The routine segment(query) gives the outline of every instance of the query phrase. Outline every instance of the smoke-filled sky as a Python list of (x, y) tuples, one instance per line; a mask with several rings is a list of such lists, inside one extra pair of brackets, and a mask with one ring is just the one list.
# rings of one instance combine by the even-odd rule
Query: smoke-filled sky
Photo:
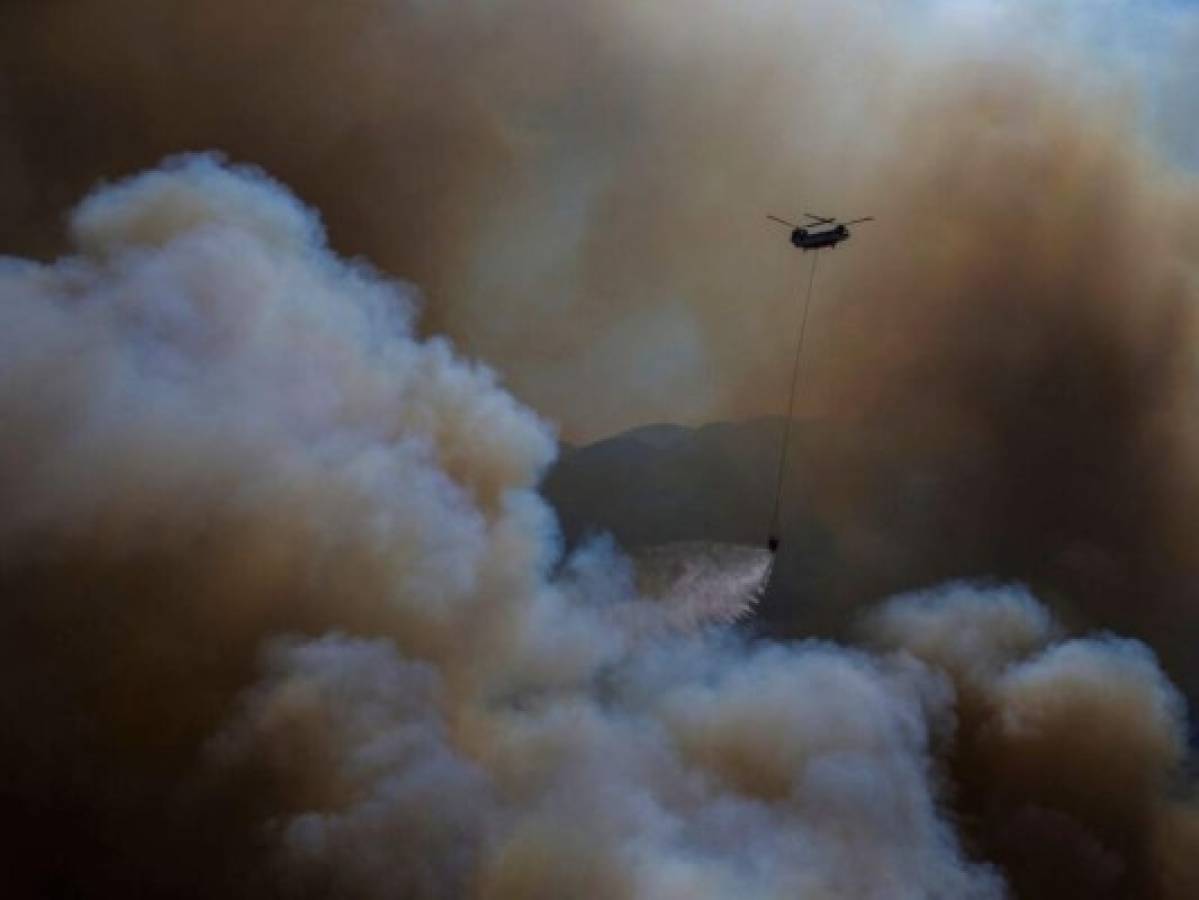
[(857, 646), (752, 641), (723, 625), (702, 585), (662, 601), (638, 596), (632, 563), (602, 541), (561, 560), (554, 518), (533, 487), (555, 450), (549, 427), (441, 341), (415, 338), (411, 291), (329, 251), (315, 215), (262, 173), (191, 156), (92, 194), (71, 214), (71, 254), (47, 265), (10, 257), (0, 265), (0, 405), (6, 425), (0, 459), (0, 699), (5, 806), (22, 827), (0, 851), (15, 896), (774, 898), (1192, 897), (1199, 815), (1188, 778), (1185, 704), (1146, 645), (1108, 635), (1073, 636), (1023, 588), (954, 585), (890, 600), (861, 621)]
[[(623, 2), (32, 2), (6, 0), (0, 13), (0, 685), (2, 794), (20, 835), (0, 848), (0, 866), (15, 896), (634, 898), (1185, 898), (1199, 894), (1199, 825), (1181, 685), (1193, 693), (1199, 428), (1195, 415), (1199, 19), (1188, 5), (1162, 2)], [(692, 422), (781, 411), (805, 262), (764, 214), (876, 216), (822, 261), (800, 411), (838, 437), (808, 460), (813, 504), (875, 588), (893, 573), (997, 575), (875, 599), (847, 643), (758, 641), (715, 621), (708, 594), (642, 598), (634, 564), (602, 540), (564, 557), (554, 516), (535, 490), (560, 434), (577, 441), (655, 419)]]
[[(43, 3), (8, 1), (0, 41), (0, 194), (7, 210), (0, 241), (11, 252), (51, 254), (59, 247), (64, 212), (97, 181), (133, 173), (174, 152), (215, 149), (266, 168), (323, 211), (334, 245), (419, 285), (425, 296), (424, 330), (447, 334), (500, 371), (518, 396), (555, 421), (569, 439), (591, 438), (646, 421), (701, 421), (780, 411), (802, 264), (765, 213), (879, 217), (827, 262), (820, 282), (825, 324), (841, 301), (868, 304), (872, 314), (903, 306), (909, 328), (936, 328), (923, 309), (944, 288), (965, 296), (1037, 262), (1029, 248), (1056, 250), (1075, 225), (1090, 225), (1116, 246), (1136, 234), (1144, 265), (1173, 264), (1195, 255), (1195, 212), (1167, 162), (1199, 162), (1194, 96), (1199, 20), (1187, 5), (1158, 2), (880, 2), (673, 0), (658, 3), (524, 0), (444, 4), (370, 0), (334, 4), (277, 0), (163, 4), (149, 0)], [(1080, 276), (1057, 270), (1053, 288), (1074, 296), (1087, 289)], [(1105, 255), (1083, 235), (1056, 258)], [(836, 355), (839, 344), (817, 328), (811, 354)], [(877, 362), (865, 378), (896, 377)]]

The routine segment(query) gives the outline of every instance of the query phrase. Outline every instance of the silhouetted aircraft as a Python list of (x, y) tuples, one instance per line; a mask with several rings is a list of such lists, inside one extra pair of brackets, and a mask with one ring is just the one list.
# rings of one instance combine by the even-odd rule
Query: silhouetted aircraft
[(767, 216), (768, 219), (792, 228), (791, 241), (794, 246), (804, 250), (832, 247), (852, 236), (848, 226), (873, 220), (873, 217), (861, 218), (842, 223), (833, 219), (805, 213), (806, 217), (814, 221), (808, 227), (800, 227), (791, 222), (772, 215)]

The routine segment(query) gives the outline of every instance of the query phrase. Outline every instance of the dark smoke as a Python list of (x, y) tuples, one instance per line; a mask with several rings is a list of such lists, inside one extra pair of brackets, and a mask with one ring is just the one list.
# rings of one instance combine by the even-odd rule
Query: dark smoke
[[(928, 721), (947, 717), (953, 694), (936, 673), (831, 647), (748, 646), (732, 634), (675, 627), (679, 607), (637, 597), (631, 564), (599, 543), (559, 562), (554, 521), (532, 487), (554, 446), (543, 424), (440, 341), (414, 338), (410, 292), (328, 252), (316, 217), (262, 175), (192, 156), (90, 195), (70, 220), (76, 254), (48, 266), (9, 258), (0, 269), (0, 404), (5, 420), (0, 537), (3, 681), (5, 797), (24, 827), (2, 850), (8, 882), (27, 895), (435, 897), (690, 896), (790, 892), (877, 893), (893, 882), (951, 896), (998, 897), (1000, 876), (964, 855), (940, 810), (938, 785), (929, 776)], [(683, 576), (705, 616), (711, 601), (690, 569)], [(877, 864), (864, 874), (848, 863), (872, 855)]]
[[(1031, 581), (1075, 621), (1135, 632), (1157, 646), (1191, 693), (1199, 688), (1187, 638), (1199, 624), (1196, 500), (1199, 496), (1199, 422), (1194, 411), (1196, 323), (1195, 238), (1199, 195), (1192, 180), (1149, 159), (1120, 118), (1092, 110), (1062, 87), (1052, 91), (1020, 75), (996, 84), (988, 73), (962, 81), (930, 102), (899, 140), (914, 139), (920, 149), (888, 183), (884, 215), (919, 221), (922, 240), (902, 245), (872, 242), (869, 265), (842, 267), (837, 289), (845, 301), (827, 315), (823, 355), (811, 369), (840, 434), (805, 457), (807, 497), (842, 539), (841, 549), (855, 569), (846, 596), (864, 598), (949, 576), (989, 574)], [(936, 143), (926, 123), (937, 122)]]
[[(655, 3), (510, 4), (9, 2), (0, 7), (0, 248), (53, 263), (0, 263), (0, 568), (4, 797), (20, 829), (2, 863), (16, 895), (633, 897), (824, 896), (845, 897), (1187, 897), (1195, 894), (1196, 819), (1181, 700), (1146, 646), (1110, 637), (1063, 638), (1101, 626), (1146, 639), (1193, 697), (1196, 459), (1192, 351), (1199, 217), (1194, 180), (1145, 135), (1137, 84), (1056, 43), (1078, 11), (1070, 3), (1017, 13), (997, 4)], [(343, 257), (361, 255), (427, 291), (425, 331), (445, 333), (501, 371), (518, 395), (578, 439), (646, 420), (743, 416), (779, 411), (802, 267), (761, 216), (809, 208), (878, 218), (823, 262), (801, 413), (832, 428), (797, 456), (809, 503), (852, 573), (847, 606), (941, 578), (984, 574), (1028, 581), (1065, 625), (1018, 591), (963, 589), (893, 602), (864, 624), (863, 649), (745, 642), (725, 633), (671, 636), (670, 614), (637, 597), (631, 564), (597, 545), (561, 562), (554, 522), (533, 488), (553, 452), (549, 430), (441, 340), (418, 339), (412, 292)], [(325, 212), (336, 257), (311, 214), (260, 175), (193, 159), (94, 194), (63, 221), (95, 182), (140, 172), (170, 153), (211, 146), (261, 164)], [(1163, 57), (1161, 108), (1174, 149), (1187, 144), (1185, 58)], [(978, 31), (954, 10), (998, 9)]]
[(429, 297), (425, 328), (447, 333), (503, 370), (520, 396), (553, 417), (573, 437), (595, 436), (643, 420), (709, 417), (777, 407), (774, 388), (790, 343), (778, 319), (789, 307), (785, 258), (775, 252), (762, 212), (799, 203), (841, 209), (860, 200), (848, 192), (893, 125), (879, 114), (905, 105), (912, 66), (905, 41), (888, 34), (901, 20), (876, 3), (851, 12), (838, 3), (757, 1), (751, 14), (716, 0), (656, 4), (527, 0), (465, 6), (369, 0), (345, 4), (259, 0), (250, 13), (239, 3), (74, 2), (63, 4), (9, 2), (0, 39), (0, 112), (5, 118), (0, 192), (13, 201), (0, 240), (12, 252), (54, 255), (64, 213), (95, 181), (137, 172), (171, 153), (214, 147), (265, 167), (325, 213), (335, 245), (419, 284)]
[[(878, 218), (823, 261), (801, 395), (801, 414), (833, 423), (838, 438), (795, 466), (821, 488), (815, 502), (862, 579), (845, 593), (857, 602), (944, 576), (990, 574), (1028, 579), (1099, 621), (1152, 638), (1192, 625), (1194, 458), (1190, 353), (1199, 216), (1193, 177), (1167, 163), (1142, 122), (1164, 123), (1173, 157), (1188, 156), (1188, 42), (1196, 27), (1184, 9), (1124, 10), (1121, 23), (1084, 4), (933, 3), (924, 5), (796, 3), (546, 3), (536, 0), (457, 7), (372, 0), (340, 6), (267, 0), (253, 4), (82, 2), (7, 4), (0, 36), (0, 193), (8, 202), (0, 243), (16, 253), (53, 253), (66, 208), (97, 180), (144, 169), (168, 153), (212, 146), (263, 165), (324, 211), (335, 246), (418, 283), (427, 294), (424, 329), (448, 334), (501, 371), (517, 395), (559, 424), (572, 441), (648, 420), (692, 421), (778, 412), (784, 401), (796, 297), (804, 268), (762, 214), (798, 215), (805, 208)], [(1133, 48), (1096, 59), (1102, 41)], [(1142, 110), (1139, 84), (1155, 91)]]
[(950, 586), (931, 593), (897, 598), (867, 619), (863, 631), (874, 646), (904, 650), (950, 674), (957, 689), (957, 727), (949, 760), (962, 838), (988, 858), (1001, 859), (1017, 897), (1129, 897), (1184, 896), (1196, 888), (1195, 874), (1175, 854), (1195, 836), (1194, 795), (1176, 775), (1186, 749), (1181, 696), (1165, 681), (1144, 645), (1107, 636), (1061, 641), (1057, 626), (1024, 591), (995, 592), (982, 605), (962, 586)]
[(1184, 705), (1144, 644), (1101, 637), (1063, 641), (1048, 612), (1020, 590), (959, 587), (887, 603), (862, 627), (867, 649), (751, 641), (718, 626), (678, 628), (680, 603), (707, 617), (721, 571), (707, 584), (685, 565), (673, 605), (638, 596), (631, 564), (601, 542), (558, 561), (555, 523), (532, 488), (553, 447), (544, 425), (441, 342), (415, 339), (407, 289), (329, 253), (315, 217), (261, 174), (190, 157), (91, 195), (71, 217), (76, 254), (46, 266), (9, 258), (0, 269), (0, 406), (5, 418), (0, 538), (3, 682), (5, 797), (23, 825), (1, 858), (10, 883), (23, 895), (393, 897), (712, 897), (822, 894), (837, 897), (1040, 897), (1085, 890), (1092, 896), (1186, 897), (1194, 885), (1195, 809), (1187, 779)]

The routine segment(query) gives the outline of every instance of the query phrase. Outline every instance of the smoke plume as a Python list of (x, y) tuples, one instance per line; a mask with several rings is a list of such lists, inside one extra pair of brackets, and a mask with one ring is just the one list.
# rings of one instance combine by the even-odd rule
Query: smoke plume
[(559, 561), (555, 523), (533, 486), (554, 451), (549, 429), (446, 343), (414, 336), (412, 290), (329, 251), (318, 219), (263, 173), (190, 156), (91, 194), (70, 219), (74, 253), (48, 265), (9, 258), (0, 269), (0, 337), (2, 634), (5, 797), (23, 829), (2, 851), (10, 885), (25, 895), (408, 897), (953, 897), (1054, 896), (1045, 879), (1073, 877), (1097, 896), (1187, 897), (1195, 882), (1196, 811), (1187, 794), (1183, 705), (1145, 646), (1108, 637), (1068, 641), (1033, 599), (1014, 590), (959, 587), (886, 605), (864, 627), (865, 648), (749, 641), (732, 630), (672, 627), (678, 610), (637, 596), (630, 564), (602, 543)]
[[(84, 0), (67, 4), (9, 2), (0, 39), (1, 193), (10, 203), (0, 244), (25, 253), (55, 251), (61, 215), (96, 180), (143, 169), (170, 153), (213, 147), (270, 169), (326, 215), (335, 246), (421, 285), (429, 298), (424, 328), (449, 335), (502, 371), (519, 396), (581, 440), (647, 421), (697, 421), (779, 412), (792, 345), (793, 295), (801, 280), (786, 243), (763, 214), (877, 215), (822, 272), (818, 323), (843, 301), (883, 318), (870, 331), (879, 352), (895, 343), (894, 327), (937, 331), (943, 324), (921, 313), (941, 297), (1020, 292), (1032, 285), (1028, 328), (1066, 306), (1040, 309), (1043, 283), (1081, 310), (1102, 277), (1069, 259), (1107, 259), (1107, 247), (1130, 248), (1108, 264), (1122, 275), (1109, 291), (1157, 296), (1136, 277), (1143, 268), (1163, 278), (1195, 250), (1196, 215), (1180, 184), (1151, 170), (1143, 120), (1159, 121), (1177, 157), (1199, 146), (1186, 132), (1190, 54), (1186, 10), (1153, 17), (1136, 3), (1115, 23), (1086, 3), (881, 2), (669, 0), (649, 6), (627, 0), (557, 4), (536, 0), (450, 5), (367, 0), (346, 5), (259, 0), (248, 15), (239, 3)], [(818, 327), (811, 346), (839, 359), (841, 345)], [(987, 333), (988, 312), (965, 313), (961, 327)], [(862, 377), (886, 379), (876, 360), (862, 359)], [(1143, 81), (1154, 102), (1140, 111), (1134, 98)], [(1123, 44), (1097, 60), (1087, 46)]]
[[(27, 258), (0, 261), (0, 688), (2, 791), (19, 832), (0, 851), (15, 895), (550, 897), (1190, 897), (1199, 891), (1199, 829), (1178, 683), (1195, 696), (1197, 434), (1193, 351), (1199, 208), (1193, 174), (1193, 14), (1169, 4), (1120, 4), (1117, 28), (1075, 3), (612, 2), (435, 4), (374, 0), (352, 3), (5, 2), (0, 40), (0, 247)], [(852, 646), (760, 641), (690, 620), (713, 618), (707, 596), (640, 597), (635, 566), (601, 543), (561, 559), (556, 523), (534, 488), (554, 453), (554, 432), (518, 398), (580, 440), (643, 421), (740, 417), (781, 410), (803, 264), (762, 216), (806, 211), (877, 217), (821, 262), (800, 406), (804, 418), (794, 472), (852, 578), (829, 602), (843, 609), (944, 578), (985, 574), (1027, 582), (1046, 606), (1019, 588), (957, 585), (888, 602), (865, 617)], [(191, 156), (83, 196), (97, 181), (135, 175), (168, 155), (206, 146), (260, 164), (295, 188), (299, 200), (258, 171)], [(724, 577), (740, 583), (756, 563), (740, 559)]]
[[(1192, 692), (1199, 683), (1171, 637), (1194, 627), (1196, 425), (1190, 404), (1199, 210), (1193, 174), (1177, 164), (1199, 158), (1191, 108), (1196, 14), (1181, 4), (934, 0), (920, 3), (679, 0), (435, 4), (372, 0), (340, 5), (264, 0), (253, 4), (93, 0), (57, 4), (12, 1), (0, 34), (0, 193), (6, 204), (0, 246), (29, 255), (55, 255), (64, 211), (97, 180), (139, 171), (171, 153), (211, 147), (264, 166), (325, 213), (334, 247), (423, 287), (425, 333), (444, 333), (503, 374), (509, 389), (577, 441), (650, 420), (692, 422), (781, 412), (794, 343), (795, 301), (806, 267), (763, 213), (876, 216), (822, 262), (801, 381), (800, 414), (833, 434), (793, 461), (805, 504), (834, 534), (853, 581), (829, 601), (839, 608), (946, 577), (992, 575), (1031, 581), (1071, 618), (1134, 632), (1159, 647)], [(770, 616), (793, 621), (800, 613), (791, 598)]]

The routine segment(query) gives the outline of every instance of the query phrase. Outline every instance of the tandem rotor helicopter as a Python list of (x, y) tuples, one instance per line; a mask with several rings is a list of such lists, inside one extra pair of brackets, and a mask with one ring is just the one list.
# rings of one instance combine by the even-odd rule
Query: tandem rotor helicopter
[[(797, 334), (786, 416), (783, 427), (773, 497), (773, 503), (765, 550), (753, 549), (742, 545), (699, 542), (678, 542), (652, 547), (638, 559), (638, 586), (649, 595), (665, 601), (686, 601), (680, 615), (693, 617), (701, 625), (705, 620), (731, 622), (748, 615), (767, 590), (781, 543), (780, 517), (787, 470), (788, 453), (807, 322), (815, 284), (816, 268), (821, 255), (817, 252), (812, 258)], [(790, 239), (794, 247), (807, 251), (833, 247), (851, 237), (850, 226), (874, 220), (872, 216), (846, 221), (805, 213), (811, 224), (802, 226), (770, 214), (768, 219), (792, 229)], [(721, 590), (696, 590), (700, 572), (720, 572)], [(701, 609), (694, 604), (696, 596), (711, 598), (710, 608)]]
[[(780, 544), (779, 520), (795, 399), (809, 308), (811, 303), (819, 254), (813, 257), (797, 338), (790, 391), (777, 471), (773, 505), (767, 541), (767, 549), (771, 555), (776, 553)], [(851, 236), (849, 226), (872, 221), (872, 216), (842, 222), (836, 219), (805, 213), (805, 217), (811, 220), (810, 224), (802, 226), (773, 215), (767, 215), (768, 219), (793, 229), (790, 237), (792, 245), (804, 251), (834, 247)]]
[(827, 247), (832, 247), (850, 237), (851, 233), (848, 226), (870, 221), (873, 221), (873, 217), (866, 217), (839, 223), (836, 219), (805, 213), (806, 217), (813, 222), (807, 226), (799, 226), (791, 222), (773, 215), (767, 215), (768, 219), (792, 228), (791, 241), (794, 246), (805, 251), (811, 249), (816, 250)]

